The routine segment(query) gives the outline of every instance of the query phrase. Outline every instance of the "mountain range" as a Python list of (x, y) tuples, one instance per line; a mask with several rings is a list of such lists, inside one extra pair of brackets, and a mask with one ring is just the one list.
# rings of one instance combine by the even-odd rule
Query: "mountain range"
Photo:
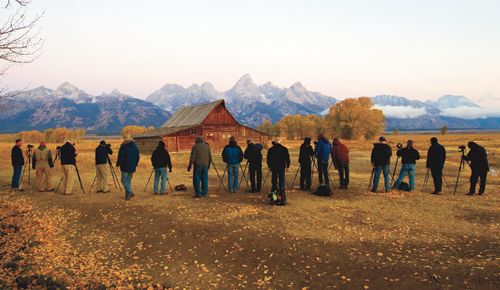
[[(244, 124), (255, 127), (265, 119), (275, 122), (288, 114), (315, 114), (324, 115), (339, 100), (318, 92), (309, 91), (299, 81), (286, 88), (279, 87), (269, 82), (259, 85), (255, 84), (250, 75), (246, 74), (240, 78), (232, 88), (226, 91), (217, 91), (211, 83), (194, 84), (186, 88), (177, 84), (167, 84), (152, 93), (143, 100), (122, 93), (117, 90), (96, 96), (91, 95), (71, 84), (66, 82), (54, 90), (42, 86), (35, 89), (9, 92), (1, 105), (8, 110), (0, 110), (0, 132), (12, 132), (35, 129), (40, 130), (56, 127), (85, 128), (89, 133), (104, 134), (118, 134), (122, 127), (128, 125), (136, 125), (160, 127), (171, 114), (181, 107), (225, 99), (229, 110)], [(375, 107), (381, 109), (386, 116), (387, 130), (423, 130), (438, 129), (445, 125), (452, 129), (500, 129), (500, 114), (482, 108), (464, 96), (446, 95), (436, 100), (423, 101), (413, 100), (404, 97), (388, 95), (379, 95), (371, 98)]]

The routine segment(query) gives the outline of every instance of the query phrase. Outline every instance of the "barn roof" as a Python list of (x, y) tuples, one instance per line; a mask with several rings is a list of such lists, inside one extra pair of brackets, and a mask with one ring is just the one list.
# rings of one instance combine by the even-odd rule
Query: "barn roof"
[(205, 104), (180, 108), (176, 113), (170, 117), (166, 123), (164, 123), (162, 127), (184, 127), (188, 126), (193, 127), (201, 124), (214, 109), (221, 104), (225, 106), (224, 100), (217, 100), (217, 101)]
[(178, 127), (164, 127), (149, 131), (146, 132), (141, 134), (137, 134), (133, 135), (133, 138), (144, 138), (157, 137), (164, 136), (178, 132), (184, 130), (195, 127), (196, 126), (180, 126)]

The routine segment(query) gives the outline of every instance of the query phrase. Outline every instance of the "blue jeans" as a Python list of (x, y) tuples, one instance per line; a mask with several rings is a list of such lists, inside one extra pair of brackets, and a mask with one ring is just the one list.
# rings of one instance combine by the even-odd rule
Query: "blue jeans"
[(318, 160), (318, 171), (319, 183), (322, 184), (323, 184), (323, 180), (325, 181), (325, 185), (329, 186), (329, 172), (328, 174), (329, 165), (328, 160)]
[(398, 179), (395, 182), (393, 188), (398, 188), (404, 177), (407, 175), (409, 176), (409, 182), (410, 190), (413, 191), (415, 187), (415, 164), (402, 164)]
[(166, 190), (167, 176), (167, 168), (155, 168), (154, 187), (154, 193), (158, 193), (158, 184), (160, 183), (160, 179), (161, 179), (160, 194), (165, 194)]
[(374, 172), (373, 184), (372, 191), (377, 191), (379, 180), (381, 173), (383, 172), (384, 177), (385, 189), (387, 191), (389, 191), (390, 187), (390, 165), (388, 164), (389, 165), (377, 166), (375, 167)]
[(133, 172), (123, 172), (122, 170), (121, 175), (121, 180), (125, 190), (125, 196), (128, 197), (132, 196), (134, 194), (132, 188), (132, 184)]
[[(206, 197), (208, 193), (208, 165), (197, 165), (194, 167), (193, 176), (193, 185), (195, 192), (196, 195), (202, 197), (200, 196), (204, 196)], [(200, 188), (200, 183), (201, 185), (201, 191)]]
[(240, 164), (231, 165), (229, 164), (227, 165), (228, 179), (228, 190), (231, 192), (236, 192), (238, 189), (238, 174), (239, 169), (238, 165)]
[(18, 189), (20, 185), (20, 181), (22, 173), (23, 166), (21, 165), (15, 165), (17, 166), (13, 166), (13, 173), (11, 187), (14, 189)]

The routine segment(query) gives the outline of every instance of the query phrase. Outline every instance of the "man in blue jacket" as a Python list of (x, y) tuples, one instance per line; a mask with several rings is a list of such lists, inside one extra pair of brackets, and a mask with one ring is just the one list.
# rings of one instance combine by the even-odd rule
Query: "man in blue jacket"
[(237, 144), (235, 137), (230, 137), (229, 144), (224, 147), (222, 154), (223, 161), (227, 164), (228, 180), (228, 186), (229, 192), (235, 193), (238, 189), (238, 176), (239, 166), (243, 159), (243, 153), (241, 148)]
[(128, 136), (124, 138), (124, 141), (120, 147), (118, 155), (118, 159), (116, 165), (118, 167), (120, 167), (121, 173), (121, 180), (123, 185), (125, 189), (125, 199), (127, 200), (131, 199), (134, 195), (132, 187), (132, 180), (134, 172), (135, 172), (140, 159), (139, 151), (133, 139)]
[(330, 184), (328, 171), (329, 165), (329, 157), (332, 150), (332, 146), (328, 140), (323, 134), (318, 135), (318, 141), (316, 147), (316, 156), (318, 160), (318, 167), (319, 183), (323, 185), (323, 177), (327, 186)]

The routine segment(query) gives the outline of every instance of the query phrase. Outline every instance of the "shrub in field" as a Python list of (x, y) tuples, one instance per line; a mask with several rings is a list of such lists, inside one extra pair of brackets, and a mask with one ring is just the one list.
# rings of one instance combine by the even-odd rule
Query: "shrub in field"
[(339, 136), (344, 139), (353, 140), (363, 137), (366, 139), (371, 139), (377, 135), (382, 133), (385, 127), (385, 118), (381, 110), (373, 108), (373, 104), (370, 98), (366, 97), (362, 97), (358, 98), (349, 98), (338, 103), (331, 107), (329, 112), (325, 119), (325, 126), (327, 133), (331, 136)]
[(34, 130), (30, 131), (22, 131), (17, 134), (16, 138), (22, 139), (26, 142), (32, 142), (30, 143), (38, 142), (42, 140), (44, 140), (44, 134), (38, 131)]
[(448, 127), (449, 126), (445, 125), (441, 128), (441, 135), (443, 135), (443, 136), (447, 133)]

